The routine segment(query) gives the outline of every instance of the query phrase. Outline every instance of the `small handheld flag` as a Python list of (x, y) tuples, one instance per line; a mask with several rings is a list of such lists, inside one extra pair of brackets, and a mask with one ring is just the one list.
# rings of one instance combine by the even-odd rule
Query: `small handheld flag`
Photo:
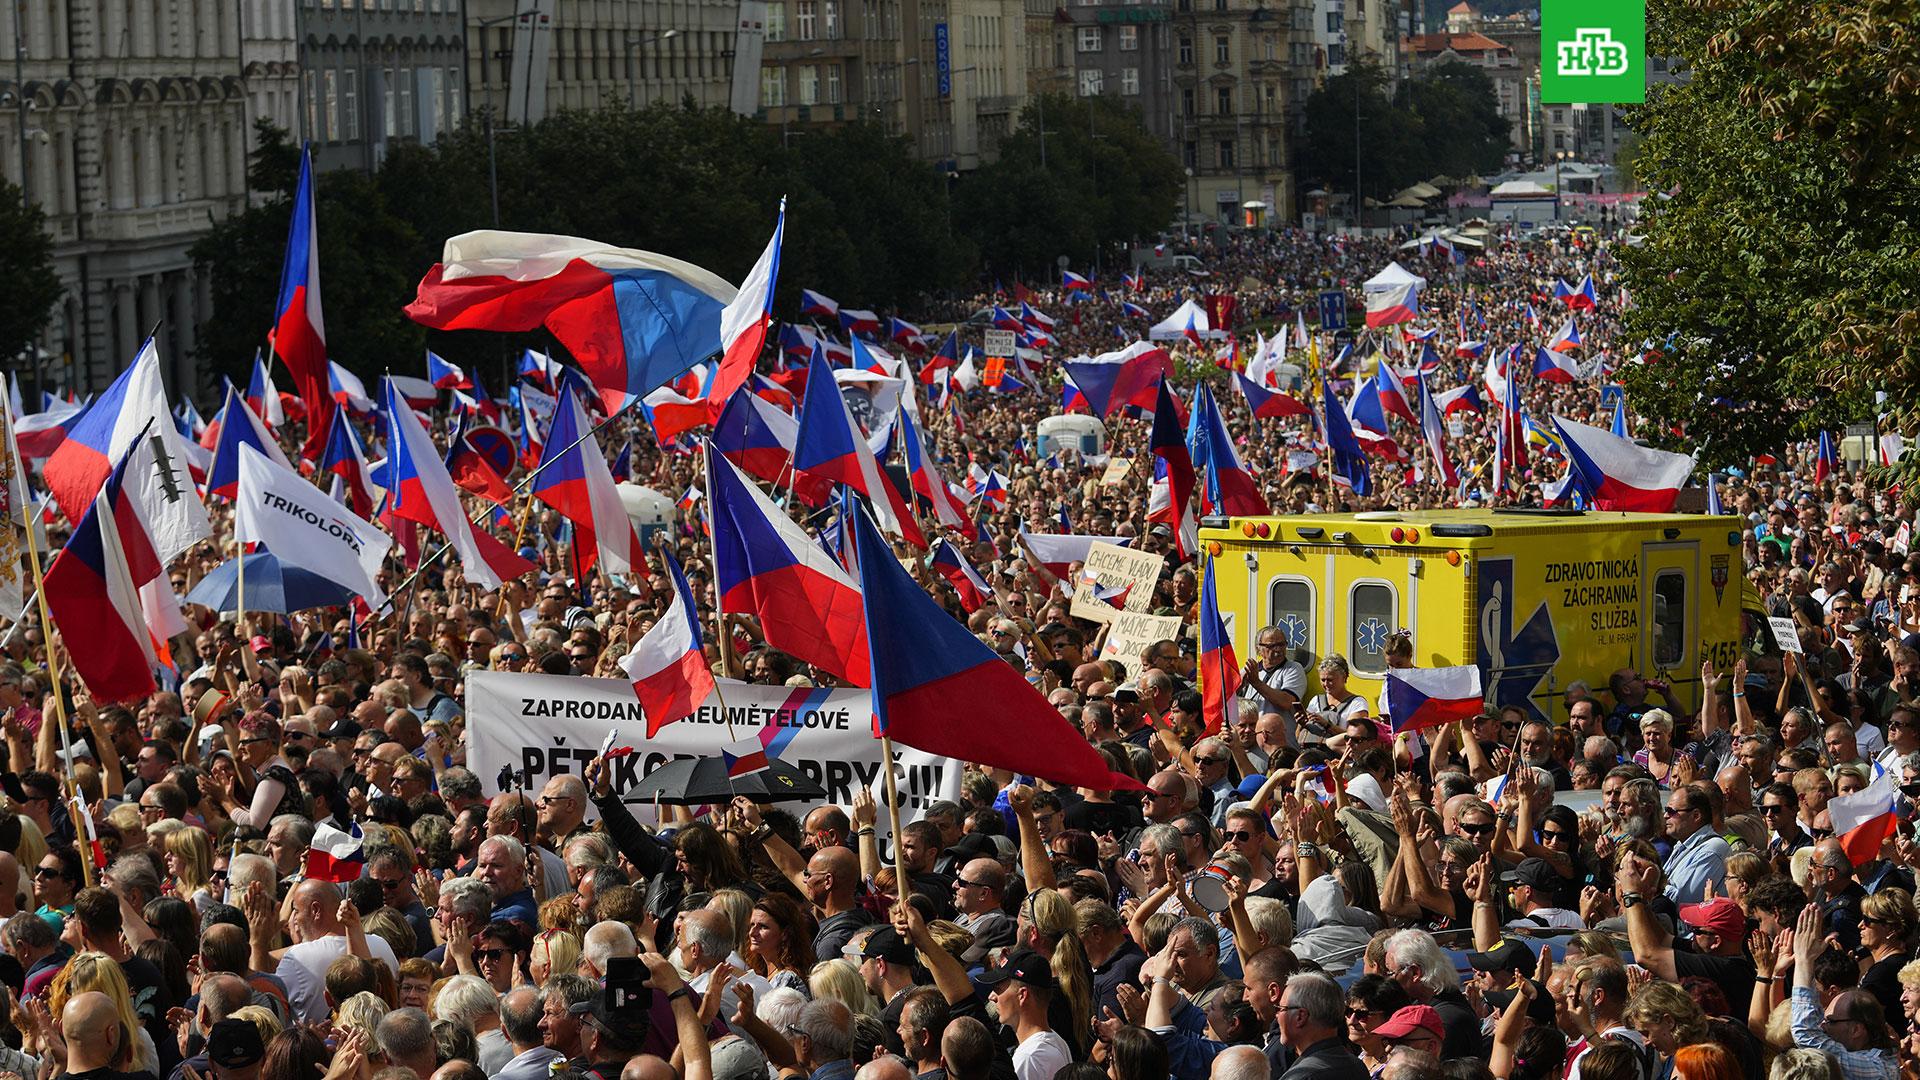
[(1484, 707), (1480, 670), (1476, 665), (1438, 668), (1389, 669), (1385, 676), (1388, 714), (1392, 717), (1394, 733), (1422, 729), (1479, 716)]

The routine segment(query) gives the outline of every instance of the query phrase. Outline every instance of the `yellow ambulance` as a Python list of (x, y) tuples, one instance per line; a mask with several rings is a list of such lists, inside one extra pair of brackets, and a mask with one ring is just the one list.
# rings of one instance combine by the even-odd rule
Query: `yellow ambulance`
[(1213, 560), (1216, 597), (1243, 663), (1261, 627), (1282, 628), (1317, 693), (1317, 662), (1332, 653), (1349, 660), (1352, 690), (1379, 701), (1389, 636), (1402, 629), (1411, 633), (1416, 667), (1477, 664), (1490, 704), (1517, 706), (1562, 724), (1567, 683), (1581, 679), (1602, 695), (1613, 672), (1626, 666), (1673, 684), (1677, 701), (1697, 704), (1700, 664), (1706, 659), (1728, 672), (1740, 654), (1743, 585), (1740, 520), (1735, 517), (1566, 510), (1460, 509), (1204, 519), (1200, 532), (1202, 552)]

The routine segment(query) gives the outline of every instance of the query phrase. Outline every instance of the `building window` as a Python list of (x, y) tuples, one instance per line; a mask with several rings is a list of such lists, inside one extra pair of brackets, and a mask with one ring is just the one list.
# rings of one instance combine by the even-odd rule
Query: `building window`
[(1121, 75), (1122, 94), (1129, 96), (1137, 96), (1140, 92), (1139, 68), (1134, 67), (1122, 68)]
[(763, 67), (761, 71), (761, 106), (766, 107), (780, 107), (786, 104), (784, 69), (779, 67)]
[(1565, 123), (1565, 109), (1557, 107), (1552, 110), (1552, 122), (1557, 125)]
[(314, 140), (323, 141), (324, 137), (319, 129), (319, 112), (316, 91), (315, 73), (309, 70), (302, 73), (303, 93), (306, 113), (305, 117), (306, 137)]
[(430, 71), (430, 78), (432, 98), (432, 113), (435, 125), (434, 132), (435, 137), (449, 129), (447, 81), (445, 70), (433, 67)]
[(1229, 5), (1228, 0), (1215, 0), (1215, 10), (1223, 12), (1229, 10)]
[(1282, 141), (1276, 138), (1268, 140), (1268, 166), (1277, 168), (1283, 166), (1283, 146)]
[(458, 128), (463, 118), (462, 108), (464, 96), (461, 91), (460, 72), (459, 67), (448, 67), (446, 71), (446, 85), (449, 91), (447, 103), (448, 129)]
[(1191, 118), (1195, 112), (1195, 93), (1193, 89), (1184, 87), (1180, 89), (1181, 111), (1184, 117)]
[(838, 104), (842, 103), (841, 74), (840, 67), (836, 64), (825, 65), (826, 93), (826, 101), (830, 104)]
[(1191, 37), (1181, 36), (1178, 41), (1177, 61), (1180, 65), (1189, 66), (1193, 64), (1193, 43)]
[(342, 71), (342, 138), (347, 141), (357, 141), (360, 137), (358, 96), (359, 70), (350, 68)]
[(338, 92), (338, 72), (332, 69), (325, 69), (322, 74), (322, 99), (320, 137), (323, 141), (331, 141), (337, 139), (340, 128)]
[(1216, 89), (1216, 96), (1215, 111), (1216, 115), (1229, 116), (1233, 114), (1233, 92), (1231, 87), (1221, 87)]
[(1338, 34), (1344, 31), (1344, 13), (1338, 10), (1327, 13), (1327, 33), (1332, 34)]
[(1269, 61), (1274, 61), (1278, 59), (1276, 39), (1274, 35), (1269, 34), (1264, 36), (1265, 52), (1265, 58)]
[(795, 40), (812, 41), (815, 36), (816, 10), (816, 0), (795, 0)]
[(838, 0), (823, 0), (823, 37), (829, 40), (836, 40), (840, 37), (839, 12)]
[(1189, 141), (1183, 145), (1183, 159), (1185, 167), (1189, 169), (1198, 168), (1198, 159), (1197, 146), (1195, 142)]
[(1176, 7), (1179, 12), (1185, 13), (1192, 11), (1191, 0), (1177, 0)]
[(1234, 140), (1219, 140), (1217, 147), (1217, 155), (1219, 167), (1224, 170), (1229, 170), (1235, 168), (1234, 153)]
[(1102, 29), (1097, 26), (1078, 27), (1076, 50), (1081, 53), (1097, 53), (1102, 51)]
[(803, 65), (798, 68), (798, 104), (809, 106), (818, 103), (819, 73), (816, 65)]
[(381, 131), (382, 137), (391, 137), (398, 134), (398, 119), (396, 111), (397, 99), (396, 71), (389, 68), (383, 71), (381, 94), (384, 125)]
[(767, 42), (780, 42), (785, 40), (785, 20), (786, 4), (781, 0), (773, 0), (768, 4), (765, 30)]
[(414, 108), (414, 73), (412, 69), (403, 69), (397, 73), (399, 80), (398, 93), (399, 101), (398, 108), (403, 134), (410, 136), (418, 135)]
[(1224, 35), (1218, 35), (1215, 41), (1215, 54), (1216, 63), (1226, 65), (1231, 63), (1231, 37)]
[(1328, 63), (1330, 67), (1342, 67), (1346, 63), (1344, 43), (1336, 42), (1328, 45)]
[(1125, 52), (1137, 51), (1139, 46), (1139, 27), (1132, 25), (1124, 25), (1119, 28), (1118, 49)]
[(1103, 91), (1103, 82), (1104, 72), (1098, 69), (1080, 70), (1079, 79), (1080, 96), (1090, 97), (1100, 95)]

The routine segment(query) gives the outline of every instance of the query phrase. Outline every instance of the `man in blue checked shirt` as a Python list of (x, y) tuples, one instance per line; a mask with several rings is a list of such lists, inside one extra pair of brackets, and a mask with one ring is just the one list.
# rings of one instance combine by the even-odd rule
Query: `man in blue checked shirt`
[(1817, 907), (1809, 904), (1800, 914), (1794, 933), (1794, 981), (1790, 1002), (1791, 1026), (1795, 1045), (1827, 1052), (1839, 1065), (1845, 1080), (1895, 1080), (1899, 1073), (1894, 1040), (1880, 1004), (1871, 992), (1860, 989), (1843, 990), (1823, 1007), (1813, 976), (1815, 959), (1827, 946)]

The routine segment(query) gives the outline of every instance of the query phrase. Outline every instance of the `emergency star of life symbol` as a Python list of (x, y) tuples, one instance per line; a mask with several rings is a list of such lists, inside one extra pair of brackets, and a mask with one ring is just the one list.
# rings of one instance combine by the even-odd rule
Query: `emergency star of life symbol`
[(1614, 76), (1626, 74), (1629, 69), (1629, 51), (1626, 45), (1614, 39), (1609, 28), (1577, 28), (1573, 39), (1557, 43), (1557, 74), (1564, 76)]
[(1361, 621), (1358, 627), (1358, 641), (1361, 651), (1368, 653), (1378, 653), (1383, 651), (1388, 637), (1388, 627), (1381, 619), (1370, 617)]
[(1280, 619), (1279, 624), (1287, 636), (1290, 647), (1302, 647), (1307, 644), (1308, 636), (1308, 627), (1305, 619), (1297, 614), (1287, 614)]

